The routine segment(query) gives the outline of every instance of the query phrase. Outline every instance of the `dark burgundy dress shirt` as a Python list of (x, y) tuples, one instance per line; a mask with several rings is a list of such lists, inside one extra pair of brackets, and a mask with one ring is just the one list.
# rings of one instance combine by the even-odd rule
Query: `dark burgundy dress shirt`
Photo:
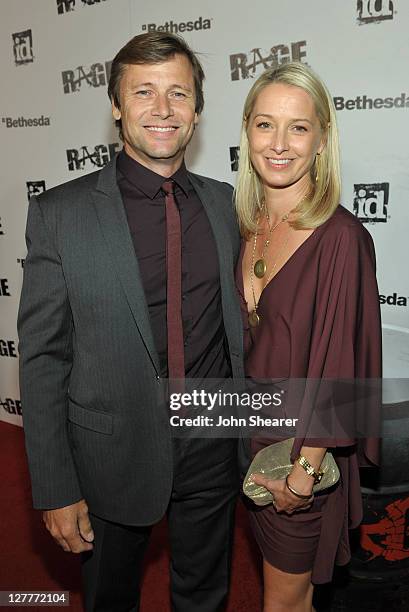
[[(216, 245), (209, 221), (203, 206), (191, 184), (184, 163), (171, 178), (176, 182), (175, 195), (181, 218), (182, 250), (182, 312), (185, 352), (185, 377), (195, 378), (199, 377), (222, 378), (229, 377), (231, 373), (227, 354), (222, 311), (218, 258)], [(142, 278), (155, 343), (159, 357), (162, 376), (167, 377), (166, 279), (166, 228), (165, 195), (161, 187), (166, 179), (138, 163), (122, 150), (117, 159), (117, 180), (124, 204), (130, 230)]]

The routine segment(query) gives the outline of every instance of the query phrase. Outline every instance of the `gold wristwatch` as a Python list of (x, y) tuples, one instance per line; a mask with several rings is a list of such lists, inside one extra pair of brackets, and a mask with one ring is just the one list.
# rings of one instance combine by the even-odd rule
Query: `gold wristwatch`
[(323, 476), (323, 472), (319, 470), (318, 473), (314, 468), (304, 456), (300, 455), (297, 459), (298, 462), (305, 471), (309, 476), (313, 477), (314, 481), (314, 485), (320, 482)]

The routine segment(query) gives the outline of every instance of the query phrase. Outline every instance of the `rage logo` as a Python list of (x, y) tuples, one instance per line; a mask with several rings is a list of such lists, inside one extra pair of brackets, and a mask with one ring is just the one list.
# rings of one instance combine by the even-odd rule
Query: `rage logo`
[(63, 88), (64, 94), (69, 94), (74, 92), (78, 92), (81, 88), (83, 83), (85, 83), (90, 87), (96, 88), (107, 85), (110, 74), (112, 61), (107, 61), (103, 63), (97, 62), (93, 64), (88, 68), (85, 66), (79, 66), (74, 69), (62, 71), (62, 76)]
[[(57, 12), (61, 15), (75, 10), (76, 4), (76, 0), (56, 0), (57, 8)], [(88, 5), (92, 5), (99, 4), (107, 0), (81, 0), (83, 6)]]
[(0, 398), (0, 405), (4, 410), (10, 414), (17, 415), (22, 415), (22, 411), (21, 402), (20, 400), (8, 398), (4, 399), (3, 401), (1, 397)]
[(11, 297), (11, 295), (9, 287), (9, 283), (8, 279), (4, 278), (0, 278), (0, 296)]
[(0, 357), (6, 357), (17, 358), (17, 349), (16, 342), (13, 340), (9, 340), (1, 339), (0, 337)]
[(272, 47), (269, 51), (265, 52), (260, 48), (254, 48), (248, 54), (244, 53), (238, 53), (230, 55), (231, 80), (235, 81), (254, 77), (258, 69), (263, 70), (293, 61), (302, 61), (306, 56), (306, 40), (285, 44), (278, 44)]
[(117, 151), (119, 147), (119, 143), (110, 143), (112, 144), (105, 145), (101, 144), (94, 147), (93, 149), (86, 146), (83, 146), (78, 149), (70, 149), (66, 150), (68, 166), (68, 171), (82, 170), (86, 169), (86, 164), (94, 169), (99, 169), (105, 166), (110, 161)]

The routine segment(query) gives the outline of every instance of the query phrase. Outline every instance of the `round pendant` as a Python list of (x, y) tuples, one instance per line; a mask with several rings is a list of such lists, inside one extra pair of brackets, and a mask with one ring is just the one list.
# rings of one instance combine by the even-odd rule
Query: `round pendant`
[(257, 260), (254, 266), (254, 274), (255, 274), (257, 278), (263, 278), (266, 272), (267, 268), (266, 264), (263, 258), (259, 258), (261, 259)]
[(256, 327), (258, 326), (260, 321), (260, 317), (259, 316), (255, 310), (253, 310), (249, 315), (249, 323), (251, 327)]

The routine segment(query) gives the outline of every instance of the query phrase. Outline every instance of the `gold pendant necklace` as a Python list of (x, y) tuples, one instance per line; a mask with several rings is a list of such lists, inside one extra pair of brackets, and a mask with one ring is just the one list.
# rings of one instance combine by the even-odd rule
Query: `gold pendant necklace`
[(249, 315), (248, 320), (249, 318), (249, 323), (251, 327), (256, 327), (258, 326), (260, 322), (260, 318), (256, 310), (256, 306), (255, 308)]
[[(259, 300), (256, 300), (255, 293), (253, 272), (254, 268), (253, 264), (254, 260), (254, 256), (256, 244), (256, 240), (253, 249), (252, 265), (250, 271), (250, 280), (251, 286), (254, 305), (254, 309), (250, 313), (248, 319), (251, 327), (257, 327), (260, 322), (260, 316), (257, 311), (258, 305), (263, 291), (270, 281), (277, 266), (281, 256), (285, 249), (288, 243), (290, 235), (291, 229), (289, 227), (287, 234), (279, 251), (276, 257), (276, 259), (268, 277), (265, 285), (259, 297)], [(287, 215), (287, 220), (289, 215)]]
[(260, 316), (257, 311), (260, 298), (265, 288), (270, 281), (281, 257), (288, 243), (291, 231), (291, 227), (289, 227), (286, 237), (277, 255), (266, 282), (258, 300), (256, 300), (254, 284), (254, 275), (258, 278), (263, 278), (267, 271), (267, 265), (264, 256), (265, 252), (271, 241), (271, 236), (275, 229), (282, 223), (288, 221), (290, 213), (297, 210), (301, 203), (309, 197), (310, 192), (307, 192), (290, 212), (285, 215), (271, 228), (268, 208), (263, 200), (263, 208), (265, 208), (265, 212), (269, 229), (269, 233), (262, 250), (261, 257), (255, 262), (255, 254), (257, 246), (257, 237), (259, 222), (259, 218), (257, 221), (257, 228), (254, 237), (251, 266), (250, 269), (250, 281), (254, 305), (254, 309), (249, 313), (248, 317), (249, 323), (251, 327), (257, 327), (260, 322)]
[[(269, 230), (268, 236), (264, 244), (261, 254), (260, 258), (254, 263), (254, 257), (252, 265), (255, 276), (260, 279), (264, 277), (267, 271), (267, 265), (264, 257), (266, 250), (271, 242), (271, 238), (272, 234), (277, 227), (282, 223), (288, 220), (289, 214), (284, 215), (273, 227), (271, 227), (269, 215), (267, 205), (266, 207), (264, 203), (266, 217)], [(257, 230), (255, 236), (255, 241), (254, 245), (253, 254), (255, 253), (257, 242)]]

